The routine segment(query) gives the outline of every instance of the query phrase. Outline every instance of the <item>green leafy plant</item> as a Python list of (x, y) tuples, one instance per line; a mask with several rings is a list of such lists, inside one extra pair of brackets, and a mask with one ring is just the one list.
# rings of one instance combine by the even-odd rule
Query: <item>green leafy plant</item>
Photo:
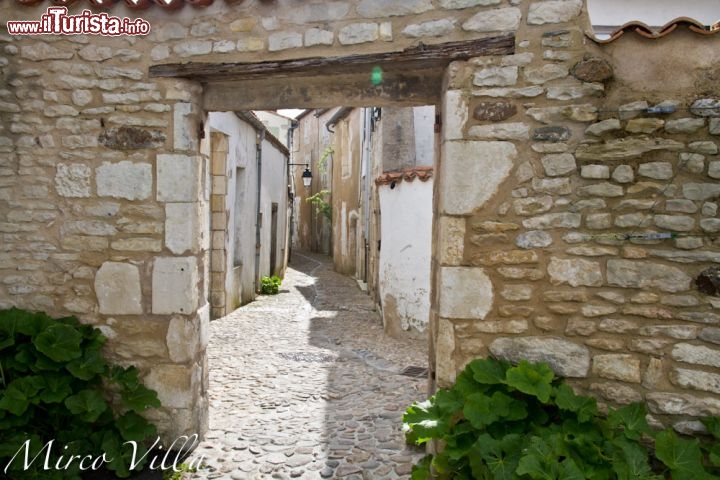
[(329, 220), (333, 219), (332, 218), (332, 206), (329, 200), (329, 197), (332, 191), (324, 189), (309, 197), (305, 199), (315, 207), (315, 215), (322, 215)]
[(261, 279), (261, 293), (274, 295), (279, 293), (279, 290), (282, 280), (280, 277), (274, 275), (270, 277), (268, 276), (263, 276)]
[(175, 469), (169, 469), (163, 472), (163, 480), (182, 480), (186, 473), (195, 473), (198, 469), (186, 463), (182, 463)]
[(610, 409), (606, 416), (600, 415), (594, 398), (578, 395), (544, 363), (532, 364), (522, 360), (516, 367), (503, 361), (490, 358), (473, 360), (457, 378), (453, 388), (440, 390), (428, 400), (411, 405), (402, 417), (408, 443), (421, 445), (434, 440), (439, 441), (440, 453), (425, 456), (413, 469), (412, 479), (487, 479), (578, 480), (582, 479), (659, 480), (666, 478), (681, 480), (720, 478), (720, 422), (716, 417), (703, 420), (713, 439), (684, 439), (670, 429), (658, 432), (651, 429), (645, 419), (647, 412), (644, 404), (636, 403), (617, 409)]
[(327, 174), (328, 159), (331, 159), (334, 149), (331, 145), (325, 148), (317, 162), (317, 166), (318, 172), (322, 175)]
[[(136, 469), (142, 468), (148, 459), (145, 441), (157, 435), (156, 428), (138, 413), (148, 408), (161, 406), (156, 393), (142, 385), (136, 368), (109, 365), (100, 352), (106, 339), (99, 330), (87, 325), (81, 325), (75, 317), (54, 319), (43, 313), (35, 313), (13, 308), (0, 312), (0, 477), (18, 479), (79, 479), (82, 471), (92, 471), (90, 458), (99, 459), (94, 465), (114, 471), (118, 477), (129, 477), (131, 464), (136, 460)], [(25, 453), (31, 462), (29, 466), (25, 465)], [(85, 468), (81, 468), (80, 458), (85, 458)]]

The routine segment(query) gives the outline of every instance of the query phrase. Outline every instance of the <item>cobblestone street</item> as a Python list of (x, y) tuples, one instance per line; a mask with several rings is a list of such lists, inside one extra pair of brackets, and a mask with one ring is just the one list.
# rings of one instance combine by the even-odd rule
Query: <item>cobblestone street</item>
[(385, 479), (408, 478), (412, 463), (423, 455), (423, 451), (406, 446), (401, 431), (401, 415), (408, 404), (426, 397), (426, 379), (399, 375), (406, 366), (427, 366), (427, 349), (425, 340), (395, 340), (384, 335), (380, 318), (368, 296), (359, 289), (355, 280), (335, 273), (330, 258), (311, 254), (294, 253), (278, 296), (263, 296), (223, 318), (211, 323), (211, 338), (208, 350), (210, 365), (210, 431), (191, 457), (205, 456), (206, 467), (187, 477), (195, 479), (334, 478), (361, 479)]

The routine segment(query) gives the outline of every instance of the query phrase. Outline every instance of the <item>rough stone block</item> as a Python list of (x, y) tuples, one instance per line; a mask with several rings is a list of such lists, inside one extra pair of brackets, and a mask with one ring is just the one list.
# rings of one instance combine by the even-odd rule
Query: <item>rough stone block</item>
[(476, 209), (481, 207), (496, 194), (500, 186), (509, 175), (517, 155), (517, 151), (514, 145), (508, 142), (486, 142), (478, 141), (464, 142), (452, 141), (444, 143), (443, 179), (440, 195), (440, 208), (443, 213), (460, 215), (471, 213)]
[(268, 38), (268, 51), (280, 51), (295, 48), (299, 48), (303, 46), (303, 35), (297, 32), (291, 31), (282, 31), (271, 34)]
[(522, 15), (520, 9), (515, 7), (508, 7), (489, 10), (484, 10), (478, 13), (465, 22), (462, 26), (463, 30), (477, 32), (517, 31)]
[(682, 189), (684, 197), (690, 200), (702, 200), (700, 201), (708, 200), (712, 198), (720, 196), (720, 184), (716, 183), (687, 183), (683, 185)]
[(468, 113), (469, 106), (461, 90), (449, 90), (445, 93), (444, 100), (444, 111), (445, 115), (444, 119), (443, 132), (444, 139), (448, 140), (459, 139), (463, 138), (464, 127), (468, 119), (469, 111)]
[(575, 228), (580, 227), (582, 215), (577, 213), (550, 213), (526, 219), (522, 221), (524, 227), (528, 229), (540, 229), (538, 230), (556, 228)]
[(197, 323), (182, 317), (173, 317), (169, 323), (166, 339), (170, 360), (176, 363), (182, 363), (194, 360), (201, 348), (200, 343), (200, 333)]
[(193, 257), (156, 257), (154, 264), (152, 278), (152, 314), (171, 314), (178, 313), (188, 315), (195, 313), (198, 306), (198, 272), (197, 259)]
[(611, 379), (634, 383), (640, 383), (641, 379), (640, 359), (631, 355), (621, 354), (608, 354), (606, 355), (597, 355), (593, 357), (592, 366), (593, 373), (601, 377)]
[(357, 7), (357, 13), (361, 16), (367, 18), (373, 18), (393, 16), (402, 16), (422, 13), (434, 9), (430, 0), (361, 0)]
[(114, 315), (134, 315), (143, 313), (139, 270), (135, 265), (116, 262), (105, 262), (96, 273), (94, 283), (95, 290), (98, 300), (100, 313)]
[(653, 413), (675, 415), (685, 415), (703, 417), (720, 415), (720, 400), (710, 397), (700, 397), (696, 395), (686, 393), (666, 392), (649, 392), (646, 397), (648, 404), (649, 410)]
[(493, 355), (516, 363), (523, 359), (532, 362), (547, 362), (558, 375), (566, 377), (586, 377), (590, 366), (590, 357), (589, 350), (585, 347), (561, 338), (541, 336), (537, 337), (498, 338), (492, 342), (489, 348)]
[(199, 198), (200, 193), (201, 169), (201, 162), (199, 157), (174, 154), (159, 154), (157, 157), (157, 200), (164, 202), (196, 202)]
[(199, 139), (198, 137), (199, 123), (198, 113), (194, 104), (185, 102), (175, 103), (173, 115), (173, 144), (175, 150), (197, 151)]
[(153, 366), (150, 372), (144, 380), (147, 387), (155, 390), (161, 403), (164, 407), (175, 408), (184, 408), (189, 409), (195, 406), (193, 400), (198, 387), (199, 375), (193, 371), (198, 366), (190, 367), (183, 365), (162, 364)]
[(351, 45), (363, 43), (373, 42), (379, 38), (379, 26), (375, 23), (360, 23), (356, 24), (352, 24), (341, 28), (338, 34), (338, 39), (341, 45)]
[(455, 382), (456, 372), (456, 363), (453, 357), (456, 348), (454, 327), (451, 321), (440, 317), (438, 325), (438, 332), (435, 345), (436, 359), (436, 373), (437, 381), (439, 386), (449, 387)]
[(311, 28), (306, 31), (304, 35), (304, 42), (305, 46), (326, 45), (332, 45), (334, 40), (334, 34), (332, 31), (315, 28)]
[(607, 278), (608, 284), (629, 288), (657, 288), (662, 291), (674, 293), (688, 290), (692, 279), (684, 272), (678, 268), (650, 262), (610, 259), (607, 265)]
[(682, 118), (678, 119), (668, 120), (665, 125), (665, 131), (672, 134), (689, 133), (694, 133), (701, 129), (705, 126), (705, 119), (701, 118)]
[(637, 118), (629, 120), (625, 128), (628, 132), (633, 133), (644, 133), (649, 134), (653, 133), (663, 127), (665, 123), (664, 119), (654, 118)]
[(477, 125), (470, 128), (468, 132), (468, 136), (475, 138), (498, 140), (525, 140), (529, 139), (529, 125), (522, 123), (495, 123), (497, 124), (485, 125)]
[(489, 67), (481, 69), (475, 72), (473, 80), (473, 85), (478, 86), (509, 86), (517, 84), (518, 74), (518, 66), (497, 66), (495, 67)]
[(578, 17), (582, 9), (583, 3), (581, 0), (550, 0), (546, 1), (536, 2), (531, 3), (528, 15), (527, 23), (531, 25), (539, 25), (568, 22)]
[(518, 247), (525, 249), (543, 248), (552, 244), (554, 239), (546, 232), (539, 230), (531, 230), (518, 235), (515, 242)]
[(599, 262), (581, 259), (571, 259), (551, 258), (548, 268), (548, 273), (550, 277), (550, 282), (554, 285), (558, 285), (566, 283), (573, 287), (584, 286), (600, 286), (603, 282), (602, 274)]
[(613, 131), (620, 130), (621, 126), (619, 119), (607, 119), (602, 121), (595, 123), (587, 127), (585, 131), (586, 134), (597, 136), (601, 136), (606, 133)]
[(439, 311), (441, 317), (449, 318), (483, 319), (492, 308), (494, 300), (493, 286), (483, 268), (457, 267), (440, 267), (439, 274)]
[(673, 177), (673, 170), (672, 165), (668, 162), (649, 162), (638, 165), (638, 175), (659, 180), (666, 180)]
[(654, 222), (657, 227), (673, 231), (682, 231), (680, 232), (692, 231), (695, 227), (695, 221), (691, 216), (675, 215), (654, 215)]
[(61, 163), (56, 165), (55, 187), (58, 194), (64, 197), (80, 198), (85, 197), (90, 197), (91, 193), (90, 180), (92, 171), (90, 167), (84, 164), (63, 164)]
[(122, 161), (118, 163), (113, 163), (105, 162), (96, 169), (96, 176), (97, 194), (102, 197), (106, 196), (131, 200), (143, 200), (149, 198), (152, 192), (153, 175), (152, 174), (152, 166), (147, 163), (135, 163), (128, 161)]
[(543, 156), (541, 160), (546, 176), (562, 176), (575, 171), (577, 167), (575, 159), (573, 155), (568, 153), (564, 153), (560, 154), (556, 154)]
[(540, 85), (550, 81), (566, 77), (569, 75), (569, 71), (566, 66), (555, 64), (546, 64), (541, 67), (527, 68), (524, 69), (524, 76), (527, 81), (531, 83)]
[(111, 242), (110, 246), (113, 250), (124, 251), (149, 252), (160, 252), (162, 249), (162, 241), (158, 239), (142, 237), (137, 237), (133, 238), (119, 239)]
[(711, 392), (716, 393), (720, 393), (720, 375), (713, 373), (702, 371), (679, 368), (675, 368), (671, 371), (670, 378), (673, 384), (683, 388)]
[(594, 144), (580, 145), (575, 152), (576, 157), (580, 160), (588, 160), (597, 162), (604, 160), (618, 160), (636, 158), (651, 151), (664, 150), (676, 151), (684, 149), (684, 144), (670, 139), (643, 137), (630, 137), (626, 138), (614, 139), (602, 143)]
[(583, 165), (581, 168), (581, 177), (589, 179), (609, 179), (610, 177), (609, 167), (606, 165)]
[(438, 238), (439, 259), (441, 265), (460, 265), (463, 261), (465, 230), (465, 218), (443, 216), (439, 218)]
[(569, 178), (552, 178), (548, 179), (532, 178), (532, 187), (536, 192), (541, 193), (560, 195), (566, 195), (572, 193), (572, 187)]
[(402, 32), (403, 35), (413, 38), (434, 37), (446, 36), (454, 30), (456, 19), (446, 18), (437, 20), (425, 22), (418, 24), (409, 24)]
[(509, 102), (497, 101), (495, 102), (482, 102), (477, 104), (473, 111), (473, 116), (476, 120), (498, 122), (506, 120), (517, 114), (517, 107)]
[(686, 343), (675, 344), (671, 354), (676, 361), (693, 364), (714, 367), (720, 367), (720, 350), (718, 350), (698, 345), (694, 345)]
[(199, 222), (198, 203), (169, 203), (165, 205), (166, 210), (165, 231), (165, 245), (174, 254), (179, 255), (189, 251), (189, 253), (197, 253), (198, 248)]

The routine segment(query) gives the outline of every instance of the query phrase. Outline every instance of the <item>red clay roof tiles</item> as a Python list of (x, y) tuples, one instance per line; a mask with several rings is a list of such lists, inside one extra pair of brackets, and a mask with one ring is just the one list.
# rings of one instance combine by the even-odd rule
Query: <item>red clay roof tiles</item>
[(416, 177), (422, 181), (428, 181), (433, 175), (433, 166), (418, 166), (416, 167), (410, 168), (400, 171), (385, 172), (374, 181), (378, 185), (386, 185), (405, 180), (406, 181), (413, 181)]
[(666, 36), (681, 27), (685, 27), (694, 32), (703, 35), (713, 35), (720, 32), (720, 20), (709, 26), (706, 26), (694, 19), (687, 17), (679, 17), (661, 27), (651, 27), (644, 23), (639, 21), (635, 21), (629, 22), (614, 30), (610, 33), (608, 38), (599, 38), (593, 34), (588, 34), (589, 37), (598, 43), (604, 44), (612, 42), (627, 32), (634, 32), (644, 37), (651, 39), (658, 39)]

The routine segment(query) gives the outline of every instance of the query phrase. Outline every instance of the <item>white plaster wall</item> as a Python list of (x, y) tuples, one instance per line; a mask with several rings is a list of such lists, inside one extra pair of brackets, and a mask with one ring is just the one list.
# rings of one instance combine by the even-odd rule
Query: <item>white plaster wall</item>
[[(243, 304), (255, 298), (255, 260), (257, 196), (258, 174), (256, 151), (256, 131), (254, 127), (239, 118), (233, 112), (210, 112), (208, 118), (209, 129), (224, 133), (228, 136), (229, 148), (227, 164), (227, 173), (228, 177), (226, 209), (228, 213), (228, 235), (226, 241), (227, 258), (226, 263), (226, 293), (238, 292)], [(284, 272), (287, 244), (288, 213), (287, 194), (287, 156), (268, 140), (264, 140), (262, 146), (261, 193), (261, 210), (263, 218), (261, 233), (260, 266), (259, 275), (268, 275), (271, 271), (270, 267), (272, 202), (278, 203), (278, 229), (276, 267), (280, 273)], [(235, 267), (240, 267), (239, 284), (232, 272)]]
[(428, 324), (430, 304), (430, 286), (433, 179), (423, 182), (417, 179), (411, 182), (405, 181), (396, 183), (395, 189), (391, 189), (390, 185), (378, 186), (381, 212), (382, 245), (379, 261), (379, 291), (382, 304), (384, 317), (390, 314), (387, 303), (389, 296), (394, 298), (402, 328), (406, 330), (411, 328), (424, 331)]
[[(228, 186), (226, 209), (229, 213), (227, 226), (229, 234), (226, 238), (227, 265), (226, 292), (238, 292), (242, 303), (250, 301), (254, 298), (255, 224), (257, 174), (255, 153), (256, 149), (256, 132), (253, 127), (240, 119), (232, 112), (209, 112), (208, 122), (211, 129), (228, 135), (229, 149), (227, 164)], [(241, 267), (238, 285), (232, 273), (236, 265)]]
[(435, 106), (413, 107), (416, 153), (416, 166), (432, 166), (434, 163), (434, 142)]
[(260, 276), (272, 274), (273, 269), (270, 264), (272, 211), (272, 203), (278, 203), (278, 221), (276, 245), (277, 253), (275, 267), (280, 275), (284, 273), (284, 262), (287, 246), (287, 239), (286, 230), (288, 225), (287, 174), (287, 156), (266, 139), (262, 145), (261, 205), (262, 221), (260, 259)]
[(716, 0), (694, 0), (690, 1), (674, 0), (587, 0), (587, 7), (592, 25), (619, 26), (629, 21), (638, 20), (652, 26), (661, 26), (676, 18), (684, 16), (698, 20), (708, 25), (720, 20), (720, 3)]

